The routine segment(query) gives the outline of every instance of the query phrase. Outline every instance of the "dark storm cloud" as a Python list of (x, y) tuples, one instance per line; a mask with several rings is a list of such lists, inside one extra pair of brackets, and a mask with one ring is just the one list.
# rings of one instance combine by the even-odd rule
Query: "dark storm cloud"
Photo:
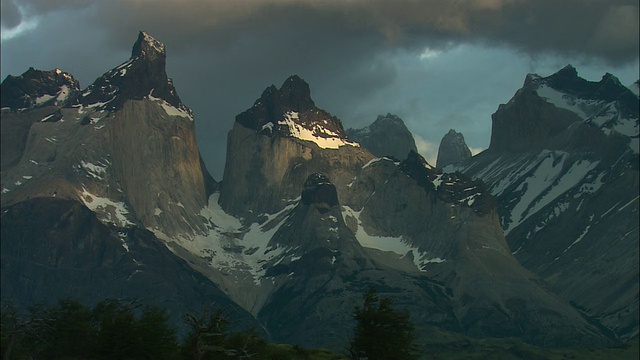
[(72, 8), (78, 8), (86, 6), (96, 2), (96, 0), (1, 0), (2, 18), (2, 27), (5, 29), (11, 29), (17, 27), (24, 20), (36, 16), (41, 16), (53, 11), (59, 11)]
[[(509, 45), (529, 53), (552, 52), (596, 56), (616, 64), (636, 59), (638, 50), (638, 3), (634, 0), (371, 0), (248, 0), (244, 1), (206, 0), (120, 0), (104, 4), (112, 9), (109, 16), (103, 18), (107, 23), (119, 22), (119, 35), (130, 36), (131, 29), (142, 25), (167, 28), (162, 34), (165, 39), (180, 38), (179, 44), (186, 46), (199, 46), (193, 41), (205, 39), (215, 46), (229, 46), (234, 31), (252, 32), (256, 36), (267, 35), (270, 27), (278, 26), (311, 35), (318, 32), (336, 36), (332, 39), (338, 41), (344, 36), (375, 36), (381, 45), (392, 47), (422, 46), (425, 42), (446, 44), (451, 41), (476, 41)], [(262, 32), (267, 27), (267, 34)]]
[(2, 27), (6, 29), (10, 29), (15, 27), (19, 25), (22, 19), (20, 12), (14, 1), (10, 0), (2, 0), (0, 8), (1, 18)]
[(94, 3), (100, 10), (95, 12), (95, 25), (104, 27), (112, 36), (113, 43), (126, 44), (133, 33), (143, 27), (179, 51), (183, 48), (202, 47), (223, 51), (235, 48), (238, 37), (251, 37), (261, 42), (298, 41), (292, 44), (292, 50), (308, 52), (313, 51), (314, 42), (321, 36), (323, 43), (348, 41), (352, 39), (361, 39), (364, 45), (379, 48), (419, 49), (427, 45), (432, 48), (442, 47), (449, 43), (470, 42), (506, 45), (531, 54), (543, 52), (598, 57), (614, 65), (637, 59), (639, 35), (639, 13), (637, 0), (342, 0), (115, 0), (109, 1), (87, 0), (2, 0), (2, 20), (4, 29), (17, 26), (24, 17), (37, 16), (58, 10), (74, 9)]

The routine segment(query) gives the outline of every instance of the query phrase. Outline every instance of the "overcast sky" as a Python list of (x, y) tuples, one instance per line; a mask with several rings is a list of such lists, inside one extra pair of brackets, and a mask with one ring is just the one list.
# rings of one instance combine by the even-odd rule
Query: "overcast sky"
[(345, 127), (363, 127), (374, 121), (379, 114), (393, 113), (401, 117), (415, 136), (420, 150), (433, 164), (440, 139), (451, 128), (463, 133), (469, 146), (478, 151), (489, 146), (491, 115), (501, 103), (506, 103), (521, 86), (528, 72), (548, 76), (571, 62), (581, 77), (597, 82), (605, 72), (614, 73), (626, 86), (638, 80), (639, 9), (637, 0), (106, 0), (1, 0), (2, 28), (1, 76), (22, 74), (30, 66), (43, 70), (59, 68), (74, 75), (84, 88), (105, 72), (128, 59), (139, 30), (144, 30), (165, 43), (167, 51), (167, 71), (184, 103), (195, 111), (199, 146), (210, 171), (218, 181), (222, 178), (227, 135), (237, 114), (249, 108), (266, 87), (272, 84), (280, 86), (289, 75), (297, 74), (308, 82), (317, 105), (342, 119)]

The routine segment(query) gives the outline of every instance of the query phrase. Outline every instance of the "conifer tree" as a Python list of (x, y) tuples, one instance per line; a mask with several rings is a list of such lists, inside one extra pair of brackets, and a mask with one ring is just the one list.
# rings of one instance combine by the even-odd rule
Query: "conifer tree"
[(364, 303), (363, 307), (356, 306), (353, 316), (356, 321), (353, 337), (350, 342), (349, 351), (351, 358), (355, 360), (365, 359), (370, 360), (386, 360), (390, 359), (401, 360), (415, 359), (417, 357), (413, 354), (414, 326), (410, 320), (408, 312), (395, 310), (392, 306), (392, 299), (388, 297), (379, 297), (376, 288), (371, 288), (364, 296)]

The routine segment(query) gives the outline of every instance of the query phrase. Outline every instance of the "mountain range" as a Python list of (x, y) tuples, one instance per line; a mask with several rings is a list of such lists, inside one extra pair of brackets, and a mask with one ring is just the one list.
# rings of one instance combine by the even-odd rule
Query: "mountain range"
[(30, 70), (17, 77), (10, 76), (2, 82), (2, 288), (2, 298), (22, 305), (72, 296), (94, 303), (105, 297), (137, 297), (180, 314), (212, 302), (238, 307), (238, 316), (258, 327), (273, 341), (343, 350), (353, 327), (352, 310), (370, 286), (395, 299), (395, 305), (409, 311), (418, 328), (436, 327), (476, 337), (509, 337), (548, 347), (609, 344), (638, 335), (638, 196), (638, 97), (609, 74), (596, 84), (580, 79), (571, 67), (547, 78), (529, 74), (522, 89), (494, 114), (491, 147), (475, 157), (466, 156), (464, 139), (451, 132), (456, 146), (440, 146), (442, 156), (454, 152), (443, 169), (429, 165), (417, 151), (412, 136), (400, 118), (389, 113), (363, 129), (345, 129), (339, 119), (314, 104), (309, 84), (296, 75), (290, 77), (279, 87), (269, 85), (251, 107), (237, 116), (228, 136), (225, 171), (219, 183), (209, 175), (196, 145), (194, 114), (182, 102), (165, 70), (165, 45), (141, 31), (129, 60), (104, 74), (84, 90), (67, 72)]

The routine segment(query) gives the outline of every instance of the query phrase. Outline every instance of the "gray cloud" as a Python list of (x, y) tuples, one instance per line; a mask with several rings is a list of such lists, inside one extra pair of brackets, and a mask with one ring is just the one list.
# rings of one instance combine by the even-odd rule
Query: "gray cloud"
[(13, 0), (2, 0), (0, 4), (0, 9), (2, 25), (2, 29), (9, 29), (17, 27), (22, 21), (22, 16), (17, 6)]
[[(308, 35), (312, 41), (314, 33), (341, 42), (343, 37), (373, 39), (376, 46), (407, 49), (424, 46), (426, 42), (432, 47), (455, 42), (482, 42), (508, 45), (528, 53), (550, 52), (598, 57), (616, 65), (637, 59), (639, 36), (639, 13), (637, 0), (348, 0), (344, 1), (332, 0), (120, 0), (107, 1), (91, 0), (2, 0), (2, 26), (7, 29), (15, 27), (26, 17), (40, 16), (53, 12), (94, 5), (100, 8), (94, 21), (115, 36), (113, 42), (120, 42), (141, 27), (154, 29), (157, 36), (174, 45), (174, 48), (208, 46), (222, 51), (235, 46), (235, 38), (240, 33), (265, 38), (275, 31), (279, 37), (284, 30)], [(299, 47), (305, 44), (292, 44)]]
[[(360, 37), (375, 37), (379, 46), (409, 48), (422, 45), (426, 42), (445, 44), (451, 41), (484, 42), (509, 45), (526, 52), (555, 52), (563, 54), (581, 54), (598, 57), (617, 64), (635, 59), (638, 52), (638, 3), (634, 0), (424, 0), (357, 0), (343, 1), (299, 0), (194, 0), (188, 1), (166, 0), (120, 0), (101, 4), (112, 10), (103, 18), (106, 24), (116, 20), (119, 24), (118, 35), (129, 35), (132, 29), (141, 25), (167, 28), (161, 35), (167, 41), (180, 38), (179, 46), (199, 46), (196, 42), (205, 39), (212, 45), (222, 49), (231, 45), (236, 32), (251, 32), (259, 36), (277, 27), (308, 34), (321, 33), (339, 41), (343, 36)], [(61, 3), (84, 2), (68, 0)]]
[(97, 0), (1, 0), (2, 20), (2, 27), (5, 29), (11, 29), (17, 27), (26, 18), (45, 15), (50, 12), (57, 11), (61, 11), (72, 8), (77, 9), (93, 4)]

